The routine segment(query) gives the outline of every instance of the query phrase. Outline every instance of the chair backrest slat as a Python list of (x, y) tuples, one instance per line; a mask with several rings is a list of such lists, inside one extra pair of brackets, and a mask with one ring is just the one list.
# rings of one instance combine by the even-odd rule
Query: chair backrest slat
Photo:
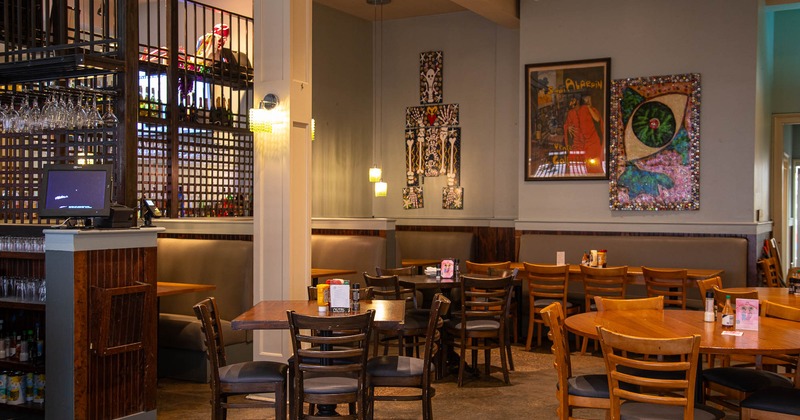
[(585, 307), (587, 311), (591, 309), (592, 300), (597, 296), (625, 299), (626, 295), (627, 266), (602, 268), (585, 266), (581, 265), (580, 267), (583, 277), (583, 283), (585, 298)]
[[(619, 419), (622, 400), (633, 401), (662, 405), (683, 407), (683, 419), (694, 419), (695, 390), (700, 342), (700, 335), (694, 335), (689, 337), (667, 338), (653, 338), (635, 337), (617, 333), (598, 326), (597, 329), (609, 378), (610, 408), (610, 418)], [(645, 354), (662, 357), (644, 360), (635, 355)], [(626, 384), (641, 385), (638, 387), (621, 386)], [(678, 361), (673, 360), (668, 356), (678, 356)]]
[(674, 306), (686, 309), (686, 299), (688, 283), (688, 269), (655, 269), (642, 266), (641, 268), (645, 281), (647, 297), (660, 296), (664, 296), (664, 304), (668, 306)]

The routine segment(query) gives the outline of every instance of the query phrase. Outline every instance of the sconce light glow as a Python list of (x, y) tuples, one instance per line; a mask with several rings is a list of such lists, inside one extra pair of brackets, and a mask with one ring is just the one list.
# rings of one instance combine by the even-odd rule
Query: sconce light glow
[(369, 169), (369, 182), (373, 182), (373, 183), (381, 181), (382, 175), (382, 169), (376, 166), (373, 166), (373, 167)]
[(270, 93), (264, 96), (263, 100), (258, 104), (258, 108), (253, 108), (249, 110), (249, 115), (250, 131), (254, 133), (273, 133), (273, 125), (280, 124), (281, 122), (279, 112), (275, 109), (280, 103), (278, 96)]
[(314, 141), (315, 139), (315, 120), (313, 117), (311, 120), (311, 141)]
[(380, 181), (379, 181), (375, 183), (375, 197), (386, 197), (387, 193), (388, 186), (386, 182)]

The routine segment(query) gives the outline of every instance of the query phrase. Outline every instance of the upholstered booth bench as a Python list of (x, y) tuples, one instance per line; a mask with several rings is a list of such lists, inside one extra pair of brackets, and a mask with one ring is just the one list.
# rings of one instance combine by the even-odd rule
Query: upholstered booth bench
[(473, 233), (467, 232), (435, 231), (397, 231), (396, 236), (398, 252), (401, 258), (410, 259), (435, 259), (458, 258), (462, 272), (466, 269), (465, 262), (474, 258), (473, 245)]
[(208, 365), (199, 322), (193, 312), (193, 305), (210, 295), (216, 297), (221, 319), (228, 361), (232, 363), (252, 360), (252, 340), (246, 331), (233, 331), (229, 321), (253, 306), (253, 242), (244, 241), (158, 238), (157, 270), (158, 281), (212, 284), (217, 285), (214, 291), (167, 296), (159, 299), (160, 310), (158, 328), (158, 376), (201, 382), (208, 381)]
[[(376, 267), (386, 267), (387, 244), (385, 238), (378, 236), (354, 235), (336, 235), (314, 234), (311, 237), (311, 267), (318, 268), (355, 270), (355, 274), (336, 276), (340, 278), (348, 280), (353, 284), (357, 283), (363, 285), (363, 271), (374, 275)], [(326, 278), (320, 278), (319, 282), (324, 282)]]
[[(518, 261), (531, 263), (552, 264), (556, 263), (556, 251), (565, 251), (566, 263), (579, 264), (584, 251), (602, 249), (607, 249), (608, 266), (646, 266), (666, 268), (676, 267), (681, 268), (716, 269), (724, 270), (722, 277), (724, 287), (745, 287), (747, 280), (747, 242), (746, 238), (726, 237), (704, 237), (652, 236), (563, 234), (521, 234), (519, 242)], [(689, 291), (690, 306), (701, 307), (700, 298), (696, 287), (691, 287)], [(644, 286), (631, 285), (628, 289), (629, 296), (644, 296)], [(576, 282), (570, 285), (570, 292), (582, 294), (581, 284)], [(528, 308), (527, 299), (522, 308)], [(527, 297), (527, 286), (523, 293)]]

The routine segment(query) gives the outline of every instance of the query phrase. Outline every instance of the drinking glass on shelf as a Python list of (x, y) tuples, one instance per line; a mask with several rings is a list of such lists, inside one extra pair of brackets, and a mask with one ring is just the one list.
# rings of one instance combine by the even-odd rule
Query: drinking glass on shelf
[(103, 116), (103, 121), (105, 125), (110, 127), (115, 126), (117, 125), (119, 121), (117, 117), (113, 112), (111, 103), (107, 103), (107, 110), (105, 114)]
[(46, 302), (46, 280), (44, 279), (40, 279), (39, 283), (38, 300), (41, 302)]

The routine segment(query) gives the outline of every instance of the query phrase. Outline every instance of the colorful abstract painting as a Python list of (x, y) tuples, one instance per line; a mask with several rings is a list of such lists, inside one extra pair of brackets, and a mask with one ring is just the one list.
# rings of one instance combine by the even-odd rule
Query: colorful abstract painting
[(418, 209), (424, 207), (423, 191), (423, 187), (411, 186), (403, 188), (403, 208), (408, 210), (409, 209)]
[(443, 51), (420, 52), (420, 104), (435, 104), (442, 103), (443, 99)]
[(611, 140), (610, 185), (610, 209), (618, 210), (699, 210), (699, 168), (700, 74), (683, 74), (677, 75), (613, 80), (611, 91), (611, 112), (610, 135)]

